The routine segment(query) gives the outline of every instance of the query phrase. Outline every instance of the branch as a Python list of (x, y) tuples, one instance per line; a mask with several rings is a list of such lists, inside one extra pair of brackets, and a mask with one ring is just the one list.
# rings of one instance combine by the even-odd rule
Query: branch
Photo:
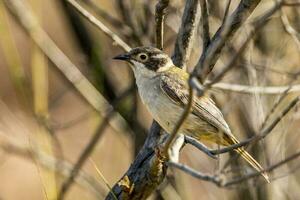
[[(115, 184), (113, 188), (113, 193), (118, 197), (116, 198), (124, 200), (135, 199), (146, 199), (158, 186), (163, 180), (166, 174), (167, 167), (164, 162), (165, 158), (164, 158), (159, 150), (168, 135), (161, 133), (161, 129), (159, 125), (155, 122), (153, 122), (147, 138), (143, 146), (132, 164), (128, 170), (119, 181)], [(114, 197), (109, 193), (105, 200), (114, 200)]]
[(228, 13), (229, 13), (229, 9), (231, 4), (231, 0), (227, 0), (227, 4), (226, 5), (224, 14), (222, 24), (223, 26), (224, 24), (227, 19)]
[(298, 52), (300, 52), (300, 33), (296, 32), (298, 31), (294, 29), (291, 25), (288, 18), (283, 9), (281, 9), (281, 20), (285, 30), (293, 39), (296, 44), (297, 48), (298, 48)]
[(210, 42), (210, 35), (209, 30), (210, 32), (209, 23), (208, 9), (207, 5), (206, 0), (200, 0), (201, 9), (201, 13), (202, 29), (202, 34), (203, 48), (203, 52), (207, 50), (205, 49), (209, 46)]
[(300, 152), (298, 152), (281, 161), (271, 166), (260, 172), (258, 171), (253, 172), (243, 176), (229, 181), (225, 181), (221, 179), (217, 176), (207, 175), (209, 174), (204, 174), (190, 167), (180, 163), (171, 162), (167, 162), (169, 166), (174, 167), (185, 172), (198, 179), (214, 183), (216, 185), (219, 187), (227, 187), (238, 184), (242, 182), (258, 176), (263, 172), (270, 172), (279, 167), (293, 160), (294, 160), (300, 156)]
[(199, 0), (187, 0), (185, 6), (184, 13), (183, 13), (181, 25), (178, 32), (175, 44), (174, 52), (172, 58), (173, 62), (177, 67), (181, 68), (185, 68), (185, 65), (190, 55), (191, 51), (193, 47), (193, 42), (196, 34), (196, 29), (197, 29), (200, 17), (200, 11)]
[(237, 61), (240, 56), (244, 51), (251, 38), (252, 38), (254, 34), (254, 30), (250, 32), (253, 34), (249, 34), (247, 38), (245, 40), (240, 46), (236, 53), (233, 55), (231, 59), (222, 70), (219, 74), (217, 74), (211, 81), (207, 81), (203, 86), (198, 80), (195, 74), (196, 72), (197, 74), (197, 68), (194, 69), (191, 76), (190, 80), (190, 84), (193, 88), (197, 90), (198, 96), (200, 96), (204, 95), (205, 92), (215, 84), (220, 81), (227, 72), (234, 67)]
[(212, 150), (211, 150), (207, 147), (201, 143), (197, 140), (192, 137), (185, 135), (185, 143), (193, 145), (195, 147), (199, 150), (203, 152), (210, 157), (214, 159), (218, 159), (217, 158), (212, 152), (211, 154)]
[[(198, 76), (200, 82), (204, 82), (204, 80), (207, 76), (212, 70), (215, 64), (219, 57), (222, 50), (225, 45), (225, 42), (229, 40), (243, 23), (253, 11), (260, 1), (261, 0), (251, 0), (253, 1), (242, 0), (238, 7), (225, 23), (220, 27), (212, 39), (210, 44), (206, 51), (202, 53), (202, 54), (193, 72), (193, 76)], [(275, 4), (271, 9), (261, 16), (257, 17), (251, 24), (252, 28), (248, 37), (253, 37), (257, 30), (267, 23), (270, 16), (271, 16), (279, 9), (283, 6), (295, 6), (299, 4), (291, 4), (287, 3), (282, 0), (278, 0)]]
[(235, 33), (238, 29), (246, 20), (257, 6), (261, 0), (241, 0), (239, 5), (229, 18), (216, 32), (211, 40), (210, 44), (207, 49), (203, 50), (202, 54), (198, 62), (195, 67), (196, 70), (195, 75), (199, 76), (200, 79), (203, 83), (207, 76), (212, 70), (216, 62), (220, 56), (222, 50), (225, 45), (225, 42), (229, 40)]
[(216, 53), (221, 45), (222, 47), (222, 41), (228, 33), (231, 30), (229, 25), (230, 25), (235, 18), (231, 17), (225, 23), (223, 32), (218, 41), (215, 45), (211, 46), (211, 44), (208, 49), (212, 48), (207, 56), (207, 59), (204, 61), (203, 66), (200, 61), (195, 68), (192, 73), (192, 81), (194, 88), (198, 91), (198, 95), (204, 92), (203, 88), (207, 89), (211, 87), (216, 83), (221, 80), (221, 79), (229, 70), (235, 66), (237, 60), (243, 52), (245, 50), (246, 46), (249, 42), (254, 36), (258, 29), (262, 28), (268, 21), (270, 16), (271, 16), (279, 9), (284, 5), (281, 1), (277, 1), (275, 5), (261, 16), (258, 17), (251, 23), (250, 30), (247, 36), (244, 40), (244, 41), (240, 46), (240, 47), (232, 58), (229, 62), (223, 69), (220, 73), (216, 75), (214, 79), (205, 83), (204, 84), (204, 88), (198, 80), (199, 78), (201, 83), (202, 80), (203, 82), (203, 74), (202, 70), (207, 69), (206, 65), (207, 67), (211, 61), (211, 59), (213, 59), (218, 56), (215, 56), (215, 51)]
[(121, 29), (123, 34), (124, 34), (127, 36), (128, 36), (133, 33), (132, 32), (133, 30), (128, 26), (121, 21), (123, 20), (120, 20), (114, 17), (107, 12), (109, 11), (106, 11), (100, 8), (94, 1), (89, 0), (87, 1), (83, 1), (85, 4), (89, 6), (89, 8), (93, 9), (97, 15), (104, 19), (112, 25), (119, 30)]
[(207, 175), (209, 174), (204, 174), (183, 164), (179, 163), (172, 162), (168, 162), (168, 165), (176, 168), (181, 170), (194, 177), (202, 180), (211, 182), (217, 185), (217, 186), (221, 186), (222, 185), (221, 181), (222, 180), (218, 178), (220, 177), (215, 176)]
[(235, 66), (239, 58), (242, 54), (246, 48), (246, 47), (250, 41), (254, 34), (254, 30), (253, 29), (252, 34), (249, 34), (249, 35), (242, 44), (237, 51), (232, 57), (231, 59), (226, 65), (221, 72), (217, 74), (214, 78), (214, 79), (209, 82), (208, 81), (205, 85), (206, 88), (210, 88), (213, 85), (221, 80), (227, 72)]
[(169, 4), (169, 0), (159, 0), (157, 4), (156, 5), (155, 19), (156, 23), (156, 46), (157, 48), (162, 50), (163, 49), (163, 45), (164, 27), (164, 19), (166, 11), (166, 7), (167, 8)]
[(212, 88), (220, 89), (223, 90), (227, 91), (243, 93), (248, 94), (254, 94), (252, 93), (259, 94), (274, 95), (283, 93), (288, 90), (288, 93), (295, 93), (300, 92), (300, 85), (282, 86), (252, 86), (235, 84), (227, 83), (221, 83), (221, 82), (213, 85)]
[(88, 20), (94, 25), (101, 30), (117, 44), (121, 47), (126, 51), (130, 51), (131, 47), (125, 43), (122, 39), (108, 28), (100, 21), (97, 19), (81, 6), (74, 0), (66, 0), (69, 4), (73, 6), (80, 14)]
[[(271, 116), (275, 111), (278, 107), (288, 94), (288, 93), (292, 87), (292, 85), (290, 85), (284, 92), (280, 94), (280, 96), (276, 102), (274, 104), (271, 109), (266, 116), (261, 126), (261, 128), (264, 128), (267, 122)], [(291, 82), (293, 82), (297, 79), (295, 79)]]

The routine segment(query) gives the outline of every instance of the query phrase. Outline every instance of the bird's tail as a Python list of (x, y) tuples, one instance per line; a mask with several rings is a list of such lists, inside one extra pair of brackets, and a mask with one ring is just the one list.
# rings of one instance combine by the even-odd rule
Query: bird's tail
[[(262, 172), (263, 171), (264, 171), (263, 167), (246, 151), (242, 148), (238, 148), (234, 150), (241, 155), (243, 159), (249, 163), (253, 168), (259, 172), (261, 172), (261, 175), (263, 176), (268, 183), (270, 183), (269, 177), (266, 172)], [(227, 135), (226, 140), (225, 138), (226, 143), (230, 143), (226, 145), (230, 145), (237, 144), (239, 142), (235, 137), (231, 135)]]
[[(264, 170), (260, 164), (251, 156), (248, 152), (241, 148), (237, 148), (239, 149), (234, 150), (238, 153), (256, 170), (259, 172), (263, 171)], [(269, 178), (266, 172), (262, 172), (261, 174), (265, 179), (269, 184), (270, 182)]]

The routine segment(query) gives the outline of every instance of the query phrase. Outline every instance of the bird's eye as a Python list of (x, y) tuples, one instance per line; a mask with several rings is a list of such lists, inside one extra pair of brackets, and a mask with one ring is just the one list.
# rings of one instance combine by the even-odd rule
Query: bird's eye
[(140, 60), (144, 61), (149, 57), (145, 54), (143, 53), (139, 55)]

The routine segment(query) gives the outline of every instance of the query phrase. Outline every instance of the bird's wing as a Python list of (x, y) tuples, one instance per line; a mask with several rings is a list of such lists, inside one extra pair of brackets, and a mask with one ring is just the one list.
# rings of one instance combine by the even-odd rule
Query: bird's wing
[[(226, 134), (232, 136), (231, 132), (220, 110), (216, 106), (212, 99), (205, 96), (200, 97), (194, 97), (194, 104), (192, 110), (192, 114), (197, 116), (203, 120), (208, 122), (209, 124)], [(161, 75), (160, 86), (163, 92), (174, 102), (179, 105), (183, 107), (187, 104), (188, 100), (188, 94), (189, 96), (188, 88), (187, 77), (186, 75), (179, 77), (178, 73), (168, 73)]]

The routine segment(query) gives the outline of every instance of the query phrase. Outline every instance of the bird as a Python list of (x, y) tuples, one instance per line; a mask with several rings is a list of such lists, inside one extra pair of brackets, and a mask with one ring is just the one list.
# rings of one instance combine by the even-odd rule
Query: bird
[[(114, 59), (128, 62), (133, 70), (134, 75), (139, 94), (143, 103), (152, 116), (166, 132), (171, 133), (182, 114), (188, 102), (189, 92), (189, 83), (188, 85), (189, 74), (184, 70), (174, 65), (172, 59), (165, 53), (161, 50), (151, 46), (135, 47), (128, 52), (114, 57)], [(233, 135), (220, 110), (216, 105), (214, 101), (206, 95), (199, 97), (195, 97), (190, 113), (185, 121), (182, 125), (179, 132), (183, 134), (191, 137), (199, 141), (205, 141), (224, 146), (228, 146), (239, 143), (238, 139)], [(245, 150), (241, 147), (234, 150), (239, 154), (256, 170), (260, 172), (267, 182), (270, 182), (267, 174), (259, 163)]]

